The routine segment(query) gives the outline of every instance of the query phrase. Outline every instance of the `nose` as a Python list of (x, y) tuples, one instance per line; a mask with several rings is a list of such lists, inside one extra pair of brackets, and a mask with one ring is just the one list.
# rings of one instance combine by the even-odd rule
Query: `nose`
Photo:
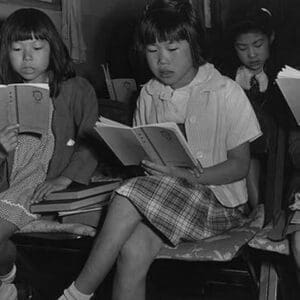
[(249, 47), (248, 52), (248, 57), (252, 58), (256, 56), (257, 54), (255, 49), (253, 48), (255, 47)]
[(164, 50), (160, 50), (158, 54), (158, 60), (159, 64), (164, 64), (168, 63), (168, 55), (167, 51)]
[(23, 54), (23, 59), (24, 61), (28, 61), (32, 60), (32, 51), (28, 49), (24, 49)]

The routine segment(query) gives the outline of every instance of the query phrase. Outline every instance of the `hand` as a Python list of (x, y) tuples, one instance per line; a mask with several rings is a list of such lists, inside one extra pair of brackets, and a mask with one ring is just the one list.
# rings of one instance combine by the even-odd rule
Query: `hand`
[(289, 206), (290, 209), (294, 211), (295, 210), (300, 210), (300, 194), (298, 193), (296, 193), (295, 196), (295, 202)]
[(194, 168), (193, 169), (176, 167), (166, 166), (154, 163), (149, 161), (143, 160), (141, 164), (141, 165), (144, 169), (146, 174), (149, 175), (163, 176), (165, 175), (173, 177), (177, 177), (185, 179), (192, 183), (197, 183), (197, 179), (200, 177), (203, 172), (203, 169), (200, 163)]
[(0, 152), (2, 156), (5, 156), (10, 152), (16, 148), (18, 141), (18, 131), (19, 125), (17, 124), (13, 125), (10, 125), (5, 127), (1, 130), (0, 131)]
[(38, 186), (35, 191), (32, 198), (31, 203), (36, 203), (42, 201), (44, 197), (53, 192), (63, 190), (67, 188), (72, 182), (72, 180), (66, 177), (62, 176), (53, 179), (47, 180)]

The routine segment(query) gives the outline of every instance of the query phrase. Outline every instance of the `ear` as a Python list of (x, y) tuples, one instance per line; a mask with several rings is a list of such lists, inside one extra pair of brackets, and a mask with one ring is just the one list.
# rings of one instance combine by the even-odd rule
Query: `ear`
[(272, 35), (271, 33), (269, 40), (271, 45), (275, 39), (275, 33), (273, 30)]

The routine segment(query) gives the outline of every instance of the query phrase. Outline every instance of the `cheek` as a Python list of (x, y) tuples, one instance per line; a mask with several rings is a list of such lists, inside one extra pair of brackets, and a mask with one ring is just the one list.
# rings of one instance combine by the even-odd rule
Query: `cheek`
[(21, 60), (19, 55), (14, 54), (10, 53), (9, 56), (10, 63), (14, 69), (16, 67), (19, 65), (20, 61)]
[(155, 71), (156, 61), (154, 56), (152, 55), (146, 55), (146, 57), (148, 65), (152, 71)]
[(270, 52), (269, 47), (267, 44), (264, 48), (263, 46), (262, 52), (262, 56), (266, 59), (270, 58), (269, 57)]

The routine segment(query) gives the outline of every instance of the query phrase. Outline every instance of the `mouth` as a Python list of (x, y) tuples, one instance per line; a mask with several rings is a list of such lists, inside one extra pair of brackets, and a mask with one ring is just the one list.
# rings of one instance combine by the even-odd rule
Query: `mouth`
[(163, 78), (168, 78), (172, 76), (173, 76), (174, 72), (173, 71), (165, 70), (160, 70), (159, 73), (160, 77)]
[(26, 74), (30, 74), (34, 73), (34, 68), (32, 67), (23, 67), (22, 69), (22, 73)]
[(260, 67), (262, 65), (260, 61), (252, 61), (254, 62), (250, 62), (249, 65), (250, 67), (255, 68)]

